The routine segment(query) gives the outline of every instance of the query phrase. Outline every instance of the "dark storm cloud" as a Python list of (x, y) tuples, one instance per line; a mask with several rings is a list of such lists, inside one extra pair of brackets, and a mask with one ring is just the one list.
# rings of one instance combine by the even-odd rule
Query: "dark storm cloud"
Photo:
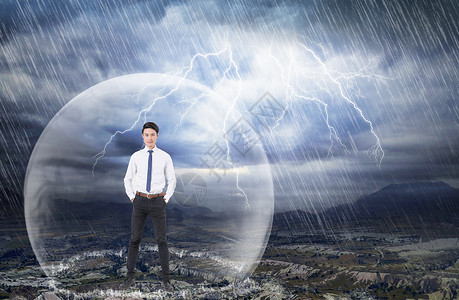
[[(65, 84), (66, 89), (72, 91), (81, 91), (82, 83), (87, 82), (87, 86), (91, 86), (95, 82), (101, 81), (96, 76), (111, 77), (110, 73), (119, 72), (131, 73), (135, 70), (142, 70), (143, 63), (141, 55), (138, 50), (146, 47), (145, 41), (138, 39), (136, 28), (138, 24), (153, 24), (160, 21), (165, 14), (168, 1), (72, 1), (14, 2), (4, 3), (6, 17), (1, 19), (4, 41), (9, 40), (4, 53), (15, 58), (6, 63), (2, 59), (2, 69), (8, 69), (12, 72), (20, 71), (39, 79), (43, 79), (43, 75), (47, 75), (48, 80), (55, 79), (59, 85)], [(11, 51), (20, 51), (17, 53), (7, 53)]]
[(166, 8), (169, 3), (167, 0), (161, 1), (136, 0), (130, 1), (117, 0), (107, 1), (42, 1), (38, 2), (34, 1), (26, 1), (4, 0), (0, 5), (0, 15), (1, 25), (0, 34), (1, 42), (4, 42), (16, 34), (32, 31), (65, 23), (89, 13), (95, 13), (103, 18), (116, 18), (122, 15), (132, 14), (137, 17), (148, 21), (157, 22), (165, 15)]
[(245, 26), (249, 25), (255, 28), (270, 29), (276, 31), (276, 27), (283, 26), (289, 30), (293, 29), (300, 35), (306, 35), (317, 42), (330, 42), (337, 52), (345, 51), (353, 53), (357, 48), (362, 51), (375, 51), (379, 50), (387, 56), (383, 63), (390, 65), (407, 55), (420, 54), (427, 59), (434, 59), (438, 56), (451, 53), (457, 53), (456, 45), (459, 35), (456, 23), (459, 4), (455, 1), (408, 1), (346, 0), (342, 1), (322, 0), (320, 1), (251, 1), (247, 2), (237, 1), (208, 1), (203, 5), (199, 5), (200, 2), (190, 2), (189, 9), (190, 17), (194, 20), (201, 18), (211, 23), (218, 24), (230, 24), (234, 26)]
[(392, 59), (402, 58), (404, 55), (423, 54), (425, 58), (434, 58), (438, 55), (446, 54), (457, 51), (455, 45), (457, 43), (458, 33), (456, 26), (458, 3), (454, 1), (427, 1), (367, 1), (351, 0), (349, 1), (316, 1), (311, 14), (307, 18), (313, 23), (319, 23), (327, 33), (323, 36), (335, 38), (333, 45), (337, 47), (346, 47), (341, 50), (354, 51), (356, 46), (366, 51), (380, 49)]
[(411, 178), (415, 180), (418, 179), (434, 179), (443, 176), (452, 178), (457, 177), (459, 169), (459, 154), (457, 150), (459, 147), (459, 139), (453, 135), (448, 138), (440, 137), (435, 138), (420, 135), (416, 136), (412, 136), (410, 140), (405, 141), (401, 143), (397, 143), (386, 145), (388, 156), (386, 165), (381, 174), (375, 174), (375, 176), (380, 176), (384, 177), (385, 172), (389, 172), (394, 177), (407, 181)]
[(189, 15), (190, 21), (195, 21), (199, 19), (203, 19), (212, 24), (237, 26), (236, 27), (248, 26), (248, 25), (257, 27), (264, 24), (264, 22), (270, 22), (273, 11), (279, 11), (279, 7), (287, 8), (292, 6), (284, 1), (269, 0), (257, 1), (234, 1), (220, 0), (218, 1), (193, 1), (185, 2), (189, 8)]
[[(298, 105), (299, 120), (287, 116), (279, 129), (285, 130), (272, 141), (265, 140), (272, 165), (294, 161), (319, 163), (306, 171), (307, 177), (322, 171), (327, 177), (311, 177), (312, 185), (308, 186), (297, 177), (287, 173), (288, 165), (279, 167), (276, 177), (281, 189), (288, 188), (292, 196), (305, 195), (311, 190), (320, 195), (320, 188), (332, 190), (334, 183), (346, 178), (352, 183), (337, 185), (342, 189), (356, 190), (359, 181), (375, 190), (393, 180), (406, 181), (422, 179), (458, 178), (458, 144), (457, 135), (459, 112), (457, 101), (458, 87), (458, 48), (459, 32), (457, 24), (459, 5), (457, 1), (378, 1), (374, 0), (324, 1), (161, 1), (9, 1), (0, 3), (0, 62), (2, 79), (1, 86), (2, 165), (12, 172), (1, 181), (12, 181), (21, 186), (28, 158), (39, 134), (59, 109), (83, 90), (109, 78), (136, 72), (169, 72), (181, 69), (196, 52), (212, 49), (208, 37), (222, 37), (231, 32), (237, 41), (254, 37), (273, 38), (283, 35), (300, 38), (316, 49), (324, 61), (329, 62), (340, 56), (353, 56), (360, 60), (378, 57), (377, 71), (393, 79), (385, 85), (376, 86), (363, 82), (361, 92), (364, 96), (357, 98), (364, 113), (374, 124), (386, 154), (380, 170), (370, 163), (342, 165), (340, 160), (344, 157), (353, 162), (352, 156), (346, 156), (336, 147), (337, 165), (328, 160), (328, 133), (322, 115)], [(345, 144), (351, 149), (349, 133), (362, 148), (369, 141), (368, 124), (338, 105), (332, 120)], [(109, 150), (111, 155), (123, 160), (135, 150), (132, 145), (142, 145), (140, 133), (118, 137)], [(196, 164), (197, 157), (187, 153), (199, 152), (194, 146), (165, 149), (185, 163)], [(240, 73), (250, 74), (250, 58), (243, 59)], [(297, 131), (295, 123), (306, 122), (300, 117), (309, 117), (309, 126)], [(116, 171), (109, 164), (100, 164), (108, 172)], [(209, 75), (203, 71), (199, 78), (210, 82)], [(346, 198), (359, 192), (342, 193)], [(297, 136), (289, 138), (289, 127)], [(243, 50), (235, 48), (236, 55)], [(263, 76), (255, 72), (254, 77)]]
[[(207, 150), (204, 145), (194, 144), (186, 144), (181, 142), (178, 135), (174, 133), (173, 128), (168, 128), (159, 123), (160, 131), (157, 142), (157, 147), (169, 153), (174, 159), (176, 167), (196, 167), (197, 162), (199, 162), (199, 156), (203, 156)], [(107, 155), (115, 159), (122, 159), (129, 158), (132, 153), (144, 147), (143, 140), (141, 133), (141, 129), (143, 125), (143, 120), (132, 130), (123, 134), (117, 134), (111, 143), (107, 146)], [(117, 131), (117, 128), (105, 127), (104, 130), (110, 135)]]
[[(0, 55), (1, 73), (4, 75), (0, 84), (2, 88), (0, 116), (2, 121), (2, 152), (9, 154), (2, 156), (2, 161), (12, 173), (16, 186), (22, 186), (23, 176), (32, 149), (43, 129), (60, 108), (78, 93), (105, 78), (109, 77), (108, 73), (129, 73), (140, 66), (135, 57), (130, 55), (133, 48), (143, 46), (134, 44), (120, 52), (117, 46), (120, 42), (119, 35), (132, 36), (128, 22), (158, 22), (164, 14), (168, 2), (128, 1), (45, 1), (41, 2), (29, 1), (2, 1), (0, 11), (1, 17), (0, 38), (3, 45)], [(118, 38), (110, 39), (105, 38), (112, 24), (119, 24)], [(74, 33), (81, 30), (86, 30), (84, 37)], [(106, 28), (101, 32), (93, 29), (99, 26)], [(10, 181), (11, 177), (5, 179), (2, 172), (2, 182)], [(67, 39), (61, 39), (63, 34)]]
[(0, 151), (0, 165), (4, 168), (5, 172), (0, 172), (0, 182), (2, 186), (9, 186), (10, 189), (14, 189), (17, 194), (22, 194), (22, 186), (27, 165), (34, 146), (43, 130), (44, 126), (41, 118), (27, 113), (25, 111), (17, 112), (18, 107), (5, 99), (4, 95), (0, 95), (0, 128), (1, 132), (0, 137), (1, 144)]

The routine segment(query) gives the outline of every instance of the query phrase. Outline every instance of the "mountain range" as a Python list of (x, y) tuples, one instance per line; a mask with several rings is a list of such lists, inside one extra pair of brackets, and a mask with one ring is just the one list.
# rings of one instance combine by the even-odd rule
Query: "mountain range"
[(404, 224), (422, 224), (441, 223), (459, 226), (459, 189), (454, 188), (443, 182), (413, 182), (415, 183), (392, 184), (385, 187), (372, 194), (362, 197), (353, 203), (336, 206), (317, 214), (301, 211), (292, 211), (274, 214), (273, 225), (275, 229), (283, 230), (294, 229), (317, 228), (317, 226), (338, 227), (366, 227), (370, 225), (393, 226)]
[[(278, 213), (274, 213), (273, 224), (274, 229), (289, 229), (314, 227), (318, 225), (337, 226), (360, 226), (383, 221), (383, 223), (404, 221), (421, 223), (438, 222), (459, 225), (459, 189), (454, 188), (443, 182), (413, 182), (415, 183), (393, 184), (389, 185), (369, 195), (362, 197), (353, 203), (336, 206), (317, 214), (300, 210)], [(97, 202), (83, 203), (73, 202), (63, 199), (55, 199), (47, 204), (48, 209), (61, 212), (54, 217), (66, 218), (70, 217), (80, 220), (88, 220), (102, 216), (108, 219), (130, 219), (131, 203), (117, 203)], [(204, 221), (208, 219), (225, 217), (224, 214), (214, 212), (204, 207), (185, 207), (170, 202), (167, 207), (167, 214), (169, 221), (190, 219)], [(9, 207), (8, 202), (3, 200), (2, 219), (6, 222), (9, 217), (17, 219), (21, 209), (15, 206)]]

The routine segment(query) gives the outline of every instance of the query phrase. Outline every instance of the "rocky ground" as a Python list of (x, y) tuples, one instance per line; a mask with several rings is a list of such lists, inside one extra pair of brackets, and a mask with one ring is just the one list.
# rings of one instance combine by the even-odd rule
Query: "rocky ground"
[[(438, 193), (438, 183), (428, 196), (399, 195), (406, 187), (390, 186), (351, 207), (344, 206), (322, 214), (293, 211), (274, 215), (272, 228), (267, 248), (250, 277), (237, 278), (234, 266), (212, 250), (218, 250), (219, 239), (224, 242), (215, 230), (224, 231), (229, 226), (218, 226), (218, 219), (199, 215), (187, 218), (178, 212), (172, 215), (168, 236), (170, 244), (172, 282), (176, 290), (169, 294), (160, 288), (157, 246), (152, 236), (144, 236), (138, 260), (136, 286), (127, 290), (121, 290), (117, 287), (126, 275), (125, 261), (129, 236), (129, 216), (109, 220), (106, 224), (115, 225), (98, 227), (92, 222), (91, 232), (80, 230), (58, 238), (48, 233), (47, 237), (63, 247), (50, 247), (49, 258), (56, 258), (55, 262), (40, 267), (30, 245), (24, 223), (17, 217), (0, 220), (0, 298), (27, 299), (290, 299), (459, 299), (459, 248), (458, 191), (446, 192), (444, 198), (435, 197)], [(398, 203), (399, 207), (386, 208), (388, 204)], [(409, 208), (414, 204), (417, 210), (410, 214)], [(42, 268), (54, 277), (47, 277)], [(210, 227), (213, 231), (201, 230)], [(400, 201), (386, 201), (393, 198)]]
[(298, 239), (294, 236), (290, 236), (290, 243), (278, 243), (289, 236), (285, 234), (273, 234), (269, 246), (253, 276), (271, 276), (276, 278), (298, 298), (315, 299), (327, 298), (332, 299), (366, 299), (370, 298), (379, 299), (457, 299), (459, 295), (459, 238), (440, 238), (422, 242), (419, 236), (394, 235), (366, 232), (359, 233), (355, 231), (351, 233), (339, 233), (340, 239), (328, 240), (324, 236), (322, 242), (318, 242), (319, 238), (316, 234), (314, 243), (304, 243), (305, 235)]
[(11, 259), (8, 263), (17, 265), (8, 267), (4, 260), (0, 274), (0, 297), (20, 299), (232, 299), (236, 298), (249, 299), (457, 299), (459, 288), (459, 260), (458, 256), (459, 238), (442, 238), (429, 241), (420, 241), (418, 236), (389, 236), (376, 233), (363, 232), (359, 234), (341, 234), (340, 241), (330, 242), (298, 243), (292, 235), (289, 243), (279, 243), (289, 235), (274, 233), (263, 257), (251, 277), (235, 281), (234, 277), (226, 276), (221, 272), (211, 272), (212, 268), (200, 269), (197, 264), (214, 264), (217, 271), (219, 263), (205, 255), (199, 255), (189, 250), (171, 248), (171, 260), (172, 282), (176, 290), (172, 293), (162, 291), (158, 275), (160, 271), (156, 264), (157, 250), (154, 244), (144, 244), (140, 252), (136, 286), (127, 290), (121, 290), (117, 287), (127, 273), (124, 264), (125, 249), (97, 251), (78, 256), (60, 265), (54, 279), (47, 277), (33, 259), (25, 259), (34, 253), (18, 252), (19, 258)]

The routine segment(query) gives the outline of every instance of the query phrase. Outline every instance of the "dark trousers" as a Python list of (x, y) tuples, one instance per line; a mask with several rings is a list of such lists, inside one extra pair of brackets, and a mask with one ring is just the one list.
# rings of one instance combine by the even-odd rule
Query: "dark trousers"
[(155, 235), (157, 241), (161, 267), (162, 269), (162, 281), (169, 281), (169, 255), (166, 234), (166, 217), (165, 208), (166, 204), (162, 196), (151, 199), (136, 195), (133, 204), (133, 208), (131, 220), (131, 235), (128, 253), (127, 265), (128, 275), (134, 274), (134, 270), (136, 263), (139, 250), (139, 245), (142, 239), (143, 231), (147, 216), (149, 215), (153, 223)]

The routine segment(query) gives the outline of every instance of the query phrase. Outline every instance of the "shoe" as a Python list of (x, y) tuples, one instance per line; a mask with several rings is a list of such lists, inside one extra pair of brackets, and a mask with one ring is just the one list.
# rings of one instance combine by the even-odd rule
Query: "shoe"
[(173, 292), (174, 290), (173, 286), (169, 283), (171, 282), (166, 281), (168, 282), (162, 282), (162, 289), (168, 292)]
[(128, 275), (125, 279), (120, 285), (121, 290), (122, 289), (126, 289), (135, 285), (135, 275)]

